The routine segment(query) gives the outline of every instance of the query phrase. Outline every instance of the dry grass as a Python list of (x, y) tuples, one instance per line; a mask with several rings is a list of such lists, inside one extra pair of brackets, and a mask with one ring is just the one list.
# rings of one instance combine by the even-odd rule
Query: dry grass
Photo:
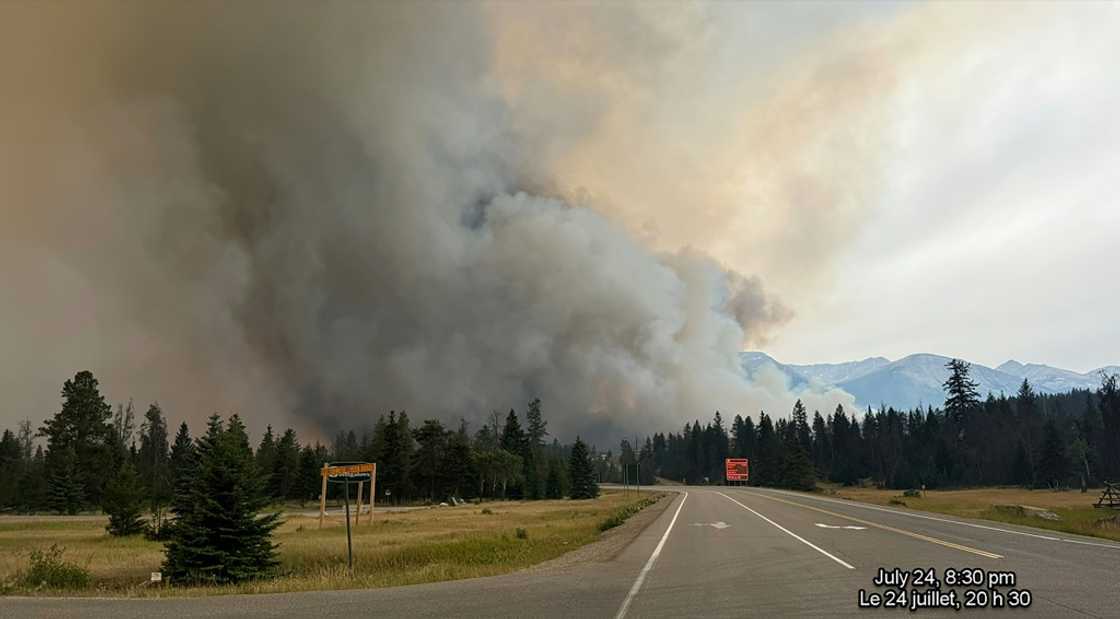
[[(1096, 509), (1092, 507), (1099, 495), (1099, 491), (1090, 491), (1084, 494), (1074, 491), (1031, 490), (1020, 488), (989, 488), (954, 490), (928, 490), (920, 497), (903, 497), (901, 491), (864, 488), (829, 486), (829, 490), (844, 498), (881, 505), (900, 506), (890, 501), (901, 501), (907, 508), (971, 518), (978, 518), (1105, 538), (1120, 541), (1120, 526), (1114, 524), (1120, 510)], [(994, 509), (996, 505), (1022, 505), (1043, 508), (1057, 514), (1061, 520), (1051, 521), (1036, 517), (1017, 515)]]
[[(86, 593), (154, 596), (382, 587), (503, 574), (548, 560), (598, 538), (600, 523), (612, 513), (642, 499), (609, 490), (600, 499), (589, 501), (499, 502), (396, 513), (376, 513), (372, 526), (363, 521), (353, 529), (354, 577), (347, 574), (345, 525), (342, 517), (331, 518), (320, 531), (316, 517), (291, 515), (278, 530), (274, 540), (280, 544), (281, 577), (237, 586), (175, 589), (151, 589), (140, 586), (163, 560), (163, 545), (140, 538), (113, 539), (104, 530), (104, 519), (0, 518), (0, 583), (13, 582), (18, 572), (26, 568), (29, 551), (59, 543), (67, 548), (66, 559), (90, 570), (95, 588)], [(524, 529), (525, 536), (518, 538), (517, 529)]]

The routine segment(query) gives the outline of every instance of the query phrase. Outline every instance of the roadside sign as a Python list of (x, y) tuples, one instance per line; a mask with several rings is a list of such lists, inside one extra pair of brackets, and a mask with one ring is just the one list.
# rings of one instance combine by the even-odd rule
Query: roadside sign
[(745, 482), (749, 480), (749, 460), (745, 458), (727, 458), (725, 461), (725, 473), (726, 481), (740, 481)]

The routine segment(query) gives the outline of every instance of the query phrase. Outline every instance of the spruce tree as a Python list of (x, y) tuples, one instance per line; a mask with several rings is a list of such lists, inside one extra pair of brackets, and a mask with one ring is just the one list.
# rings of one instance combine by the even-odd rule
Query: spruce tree
[(176, 519), (166, 550), (165, 571), (175, 583), (233, 583), (271, 576), (278, 565), (271, 532), (280, 524), (279, 513), (259, 514), (269, 503), (265, 476), (258, 471), (250, 449), (244, 426), (237, 415), (233, 415), (224, 428), (212, 418), (207, 434), (198, 441), (196, 473), (190, 487), (191, 509)]
[(569, 464), (569, 472), (571, 483), (571, 499), (591, 499), (599, 496), (599, 487), (595, 477), (595, 473), (588, 448), (578, 436), (572, 448)]
[(271, 496), (277, 500), (299, 499), (301, 492), (299, 477), (299, 469), (300, 451), (297, 437), (293, 429), (288, 428), (276, 444), (276, 454), (271, 473)]
[(1028, 450), (1024, 441), (1020, 439), (1017, 445), (1015, 458), (1012, 468), (1013, 481), (1018, 485), (1027, 486), (1033, 485), (1034, 474), (1033, 467)]
[(299, 465), (300, 493), (299, 500), (302, 506), (306, 501), (318, 499), (321, 488), (321, 471), (322, 463), (317, 453), (311, 446), (307, 445), (301, 450), (299, 458)]
[[(187, 425), (184, 421), (179, 427), (169, 456), (170, 468), (171, 493), (170, 506), (176, 517), (184, 516), (191, 508), (191, 487), (194, 481), (196, 469), (196, 457), (195, 448)], [(216, 415), (211, 418), (211, 426), (218, 419)]]
[[(115, 435), (111, 425), (112, 409), (100, 393), (98, 381), (89, 370), (76, 373), (73, 379), (65, 381), (62, 391), (63, 408), (40, 429), (40, 434), (47, 437), (46, 463), (48, 475), (51, 482), (51, 502), (56, 508), (62, 504), (66, 512), (75, 512), (85, 500), (99, 506), (105, 481), (113, 471)], [(69, 501), (78, 501), (76, 506)]]
[(950, 375), (943, 384), (947, 396), (944, 406), (946, 415), (959, 424), (968, 413), (976, 409), (980, 405), (977, 384), (969, 378), (970, 364), (960, 359), (952, 359), (945, 367), (950, 370)]
[(1037, 470), (1038, 481), (1050, 487), (1058, 487), (1066, 481), (1069, 473), (1069, 462), (1064, 443), (1053, 418), (1046, 422), (1043, 434), (1043, 441), (1040, 451)]
[(145, 414), (144, 421), (141, 426), (140, 443), (137, 461), (137, 469), (152, 518), (151, 528), (154, 536), (160, 537), (164, 518), (164, 509), (172, 498), (172, 486), (167, 427), (158, 403), (153, 403)]
[(561, 467), (559, 463), (556, 459), (550, 459), (548, 466), (548, 475), (547, 475), (545, 496), (549, 499), (559, 499), (563, 498), (563, 487), (561, 477)]
[(144, 490), (139, 476), (134, 466), (126, 461), (121, 467), (117, 474), (106, 486), (102, 508), (110, 516), (106, 529), (112, 536), (127, 536), (139, 533), (145, 528), (142, 516)]
[(60, 452), (56, 450), (52, 457), (48, 459), (47, 474), (46, 503), (53, 510), (60, 514), (74, 515), (80, 511), (84, 501), (84, 489), (76, 465), (77, 457), (73, 449), (68, 448)]

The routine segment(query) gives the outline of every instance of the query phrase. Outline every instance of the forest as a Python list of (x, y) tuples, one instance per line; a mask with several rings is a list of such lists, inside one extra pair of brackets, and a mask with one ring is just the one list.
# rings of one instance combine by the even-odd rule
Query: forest
[[(1099, 390), (1037, 395), (1026, 380), (1014, 395), (978, 395), (966, 362), (953, 360), (944, 407), (900, 411), (888, 406), (856, 412), (839, 407), (827, 414), (808, 410), (797, 400), (788, 415), (769, 414), (725, 416), (718, 410), (709, 422), (690, 421), (678, 432), (656, 432), (635, 444), (623, 439), (615, 450), (600, 450), (579, 440), (568, 446), (549, 435), (540, 400), (533, 399), (522, 412), (495, 413), (473, 433), (464, 420), (452, 429), (436, 418), (414, 423), (406, 411), (381, 414), (368, 429), (340, 431), (329, 445), (300, 440), (293, 428), (276, 432), (270, 425), (247, 450), (268, 501), (317, 501), (324, 462), (376, 461), (378, 502), (439, 502), (454, 498), (556, 499), (586, 493), (590, 483), (631, 481), (652, 485), (658, 478), (689, 484), (722, 484), (725, 457), (750, 458), (751, 484), (810, 490), (819, 481), (900, 488), (1017, 485), (1036, 487), (1089, 486), (1120, 479), (1120, 400), (1116, 376), (1103, 376)], [(132, 402), (109, 406), (91, 372), (80, 372), (63, 386), (61, 411), (38, 427), (26, 420), (0, 436), (0, 511), (75, 513), (102, 507), (132, 487), (157, 527), (171, 506), (177, 479), (199, 440), (184, 422), (172, 433), (160, 405), (152, 403), (137, 424)], [(581, 475), (580, 490), (573, 494), (573, 474)], [(247, 436), (241, 420), (235, 415), (229, 419)]]

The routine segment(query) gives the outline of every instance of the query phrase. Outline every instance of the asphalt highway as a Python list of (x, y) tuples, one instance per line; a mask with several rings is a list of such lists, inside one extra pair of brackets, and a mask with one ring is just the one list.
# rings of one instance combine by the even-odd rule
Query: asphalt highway
[[(679, 492), (666, 510), (611, 560), (572, 564), (556, 570), (529, 571), (497, 577), (385, 589), (177, 599), (0, 598), (1, 617), (303, 617), (408, 616), (431, 617), (730, 617), (843, 616), (904, 613), (916, 597), (925, 603), (951, 604), (951, 591), (962, 612), (1012, 612), (1044, 617), (1120, 617), (1120, 544), (1050, 531), (881, 507), (818, 496), (753, 488), (696, 487), (659, 489)], [(873, 584), (881, 569), (891, 576), (898, 567), (912, 580), (903, 588)], [(914, 586), (914, 569), (927, 578), (932, 567), (941, 589), (924, 595), (932, 586)], [(860, 590), (866, 603), (896, 603), (897, 608), (860, 608)], [(919, 591), (899, 602), (897, 591)], [(931, 612), (956, 614), (954, 609), (941, 608)], [(969, 578), (984, 581), (972, 587)]]

